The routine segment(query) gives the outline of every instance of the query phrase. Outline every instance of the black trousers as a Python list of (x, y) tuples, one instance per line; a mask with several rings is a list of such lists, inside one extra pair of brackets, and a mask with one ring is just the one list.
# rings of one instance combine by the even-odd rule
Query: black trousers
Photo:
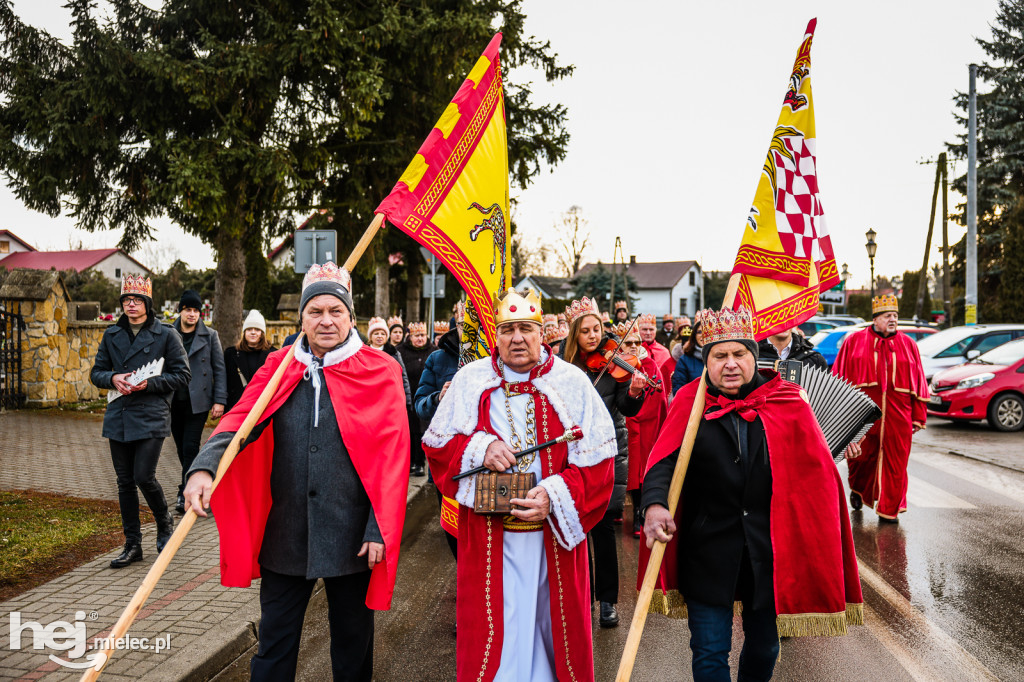
[(112, 463), (117, 480), (119, 506), (121, 514), (123, 531), (127, 541), (141, 545), (142, 541), (138, 490), (141, 490), (146, 501), (156, 518), (163, 518), (167, 513), (167, 506), (162, 488), (156, 478), (156, 469), (164, 438), (152, 438), (143, 440), (124, 442), (109, 439)]
[(617, 603), (619, 586), (618, 573), (618, 565), (615, 527), (613, 520), (621, 516), (621, 510), (607, 511), (602, 518), (589, 533), (590, 550), (590, 570), (592, 578), (591, 593), (594, 600), (602, 602)]
[(186, 475), (200, 449), (203, 431), (209, 412), (193, 413), (190, 399), (181, 400), (173, 399), (171, 407), (171, 431), (175, 444), (179, 461), (182, 468), (182, 475), (178, 487), (178, 495), (182, 496), (186, 481)]
[(420, 466), (424, 466), (426, 461), (424, 451), (422, 447), (422, 440), (424, 429), (423, 424), (413, 409), (407, 407), (407, 416), (410, 432), (410, 463), (411, 467)]
[[(258, 651), (250, 663), (251, 682), (277, 682), (295, 679), (303, 622), (309, 599), (316, 582), (303, 577), (282, 575), (261, 567), (262, 579), (260, 589), (261, 616)], [(328, 616), (331, 638), (331, 658), (334, 681), (349, 680), (369, 681), (372, 677), (373, 658), (374, 614), (365, 604), (371, 571), (367, 570), (356, 574), (324, 579), (328, 608)]]

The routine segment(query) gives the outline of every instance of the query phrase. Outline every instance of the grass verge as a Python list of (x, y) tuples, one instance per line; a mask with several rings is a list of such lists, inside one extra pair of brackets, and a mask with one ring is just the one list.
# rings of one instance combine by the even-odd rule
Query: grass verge
[(0, 601), (4, 601), (54, 578), (122, 544), (121, 521), (117, 502), (56, 495), (32, 490), (19, 491), (0, 491)]

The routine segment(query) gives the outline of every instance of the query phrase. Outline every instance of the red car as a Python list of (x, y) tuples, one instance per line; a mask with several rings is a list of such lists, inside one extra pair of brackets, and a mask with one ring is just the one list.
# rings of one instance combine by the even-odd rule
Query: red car
[(988, 419), (991, 426), (1001, 431), (1017, 431), (1024, 427), (1024, 338), (1008, 342), (970, 360), (966, 363), (937, 372), (934, 376), (930, 386), (929, 415), (960, 421)]

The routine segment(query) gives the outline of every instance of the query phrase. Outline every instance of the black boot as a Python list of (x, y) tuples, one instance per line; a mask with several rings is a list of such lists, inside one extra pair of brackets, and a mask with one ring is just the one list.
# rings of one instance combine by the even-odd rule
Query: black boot
[(185, 500), (182, 494), (178, 494), (176, 501), (175, 510), (178, 514), (182, 515), (185, 513), (184, 504)]
[(617, 627), (619, 623), (619, 617), (615, 605), (611, 603), (602, 601), (600, 604), (600, 614), (599, 623), (602, 628), (608, 628)]
[(121, 554), (110, 562), (110, 568), (120, 568), (129, 566), (132, 563), (140, 561), (143, 559), (141, 544), (129, 540), (127, 541)]
[(633, 525), (633, 534), (634, 538), (639, 538), (642, 536), (643, 526), (643, 522), (638, 512), (634, 512)]
[(174, 531), (175, 526), (173, 518), (169, 512), (165, 512), (164, 516), (156, 518), (157, 528), (157, 549), (158, 553), (163, 550)]
[(861, 509), (863, 505), (862, 497), (857, 493), (851, 490), (850, 497), (850, 501), (852, 509), (856, 511)]

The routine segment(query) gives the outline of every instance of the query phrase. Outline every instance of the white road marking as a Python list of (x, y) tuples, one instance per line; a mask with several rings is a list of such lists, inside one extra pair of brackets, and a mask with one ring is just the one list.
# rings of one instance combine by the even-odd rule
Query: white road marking
[(1020, 503), (1024, 505), (1024, 477), (1019, 473), (980, 462), (919, 447), (914, 447), (910, 459), (952, 475), (970, 483)]
[[(858, 558), (858, 565), (861, 579), (892, 606), (906, 623), (923, 638), (928, 639), (945, 653), (949, 661), (961, 676), (953, 676), (953, 670), (946, 669), (945, 679), (990, 680), (998, 682), (998, 678), (981, 662), (957, 643), (953, 638), (915, 609), (909, 601), (862, 561)], [(934, 679), (929, 675), (923, 678), (917, 676), (923, 672), (915, 657), (905, 646), (902, 655), (894, 655), (908, 673), (916, 679)], [(890, 644), (900, 646), (891, 635), (884, 640), (879, 640), (891, 652)], [(903, 662), (908, 656), (912, 658), (909, 669)]]
[(930, 673), (917, 656), (891, 633), (874, 610), (865, 604), (863, 609), (864, 613), (864, 625), (870, 632), (896, 660), (905, 671), (917, 682), (942, 682), (940, 678)]
[(907, 494), (908, 502), (916, 507), (929, 508), (949, 508), (974, 509), (976, 506), (942, 489), (914, 476), (909, 476), (909, 485)]

